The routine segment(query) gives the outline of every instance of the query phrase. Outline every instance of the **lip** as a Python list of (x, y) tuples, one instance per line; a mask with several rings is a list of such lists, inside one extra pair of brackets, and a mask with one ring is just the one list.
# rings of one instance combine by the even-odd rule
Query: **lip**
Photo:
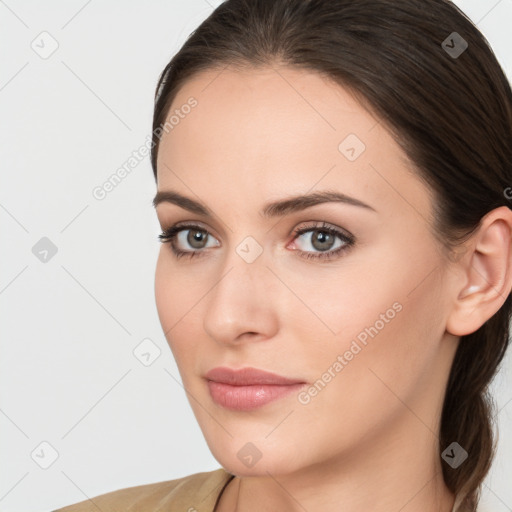
[(238, 369), (233, 369), (226, 367), (216, 367), (206, 373), (205, 378), (209, 380), (235, 386), (263, 384), (270, 385), (289, 385), (305, 382), (298, 379), (292, 379), (270, 372), (249, 367)]
[(242, 411), (246, 411), (254, 409), (286, 396), (293, 392), (298, 390), (306, 384), (303, 380), (292, 379), (273, 373), (248, 367), (237, 370), (225, 367), (218, 367), (209, 371), (205, 376), (211, 396), (215, 403), (228, 409)]

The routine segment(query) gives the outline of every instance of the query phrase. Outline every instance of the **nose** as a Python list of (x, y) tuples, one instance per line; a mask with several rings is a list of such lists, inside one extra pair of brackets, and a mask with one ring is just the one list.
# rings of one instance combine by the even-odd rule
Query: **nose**
[(267, 266), (267, 260), (261, 256), (251, 263), (246, 262), (233, 249), (233, 254), (226, 260), (221, 272), (212, 289), (207, 295), (206, 310), (204, 317), (204, 328), (208, 335), (219, 343), (235, 345), (240, 343), (244, 340), (261, 340), (273, 338), (278, 328), (279, 302), (279, 296), (282, 290), (277, 279)]

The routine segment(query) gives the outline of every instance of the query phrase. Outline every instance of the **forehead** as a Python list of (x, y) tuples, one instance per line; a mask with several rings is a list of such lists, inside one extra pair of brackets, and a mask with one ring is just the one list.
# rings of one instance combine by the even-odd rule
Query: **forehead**
[[(397, 201), (397, 194), (416, 202), (426, 213), (431, 205), (424, 186), (417, 178), (404, 153), (378, 119), (361, 106), (348, 90), (315, 72), (282, 67), (246, 69), (242, 71), (227, 68), (203, 71), (186, 82), (173, 101), (167, 117), (178, 114), (180, 120), (162, 137), (157, 162), (159, 191), (171, 188), (187, 192), (187, 186), (199, 197), (211, 197), (214, 187), (223, 191), (223, 197), (239, 203), (240, 207), (253, 197), (281, 197), (305, 192), (315, 188), (333, 188), (354, 196), (369, 195), (376, 204)], [(192, 97), (198, 103), (192, 108), (181, 108), (189, 102)]]
[[(243, 70), (226, 69), (205, 71), (195, 76), (182, 87), (171, 105), (168, 117), (185, 106), (190, 97), (197, 99), (197, 105), (173, 127), (168, 137), (164, 136), (160, 146), (161, 151), (178, 157), (193, 145), (206, 151), (214, 149), (216, 154), (221, 153), (225, 156), (231, 152), (238, 162), (255, 158), (275, 159), (287, 151), (289, 158), (293, 152), (298, 158), (312, 148), (333, 149), (337, 154), (339, 138), (347, 128), (361, 136), (367, 133), (376, 122), (345, 90), (314, 73), (287, 68), (256, 68)], [(302, 144), (306, 139), (308, 143), (306, 147)], [(196, 152), (195, 156), (200, 157), (201, 153)]]

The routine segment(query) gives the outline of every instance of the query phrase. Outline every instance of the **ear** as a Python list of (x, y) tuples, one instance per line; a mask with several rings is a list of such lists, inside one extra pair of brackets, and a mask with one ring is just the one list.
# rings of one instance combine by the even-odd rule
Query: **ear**
[(479, 228), (466, 243), (466, 252), (464, 256), (457, 264), (460, 271), (460, 279), (458, 279), (453, 308), (447, 320), (446, 330), (453, 335), (460, 336), (471, 334), (477, 330), (502, 307), (512, 288), (512, 237), (512, 211), (504, 205), (491, 211), (482, 218)]

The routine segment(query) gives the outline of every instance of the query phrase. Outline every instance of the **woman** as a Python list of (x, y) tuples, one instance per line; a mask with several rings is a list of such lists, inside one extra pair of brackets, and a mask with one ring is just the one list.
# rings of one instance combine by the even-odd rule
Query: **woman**
[(199, 26), (162, 72), (157, 89), (154, 114), (152, 160), (157, 189), (154, 203), (162, 230), (155, 282), (157, 310), (196, 418), (220, 469), (169, 481), (118, 490), (59, 510), (63, 512), (98, 510), (253, 512), (277, 510), (466, 512), (476, 510), (483, 481), (494, 456), (493, 413), (486, 390), (507, 350), (512, 288), (511, 254), (512, 90), (484, 36), (454, 4), (444, 0), (226, 0)]

